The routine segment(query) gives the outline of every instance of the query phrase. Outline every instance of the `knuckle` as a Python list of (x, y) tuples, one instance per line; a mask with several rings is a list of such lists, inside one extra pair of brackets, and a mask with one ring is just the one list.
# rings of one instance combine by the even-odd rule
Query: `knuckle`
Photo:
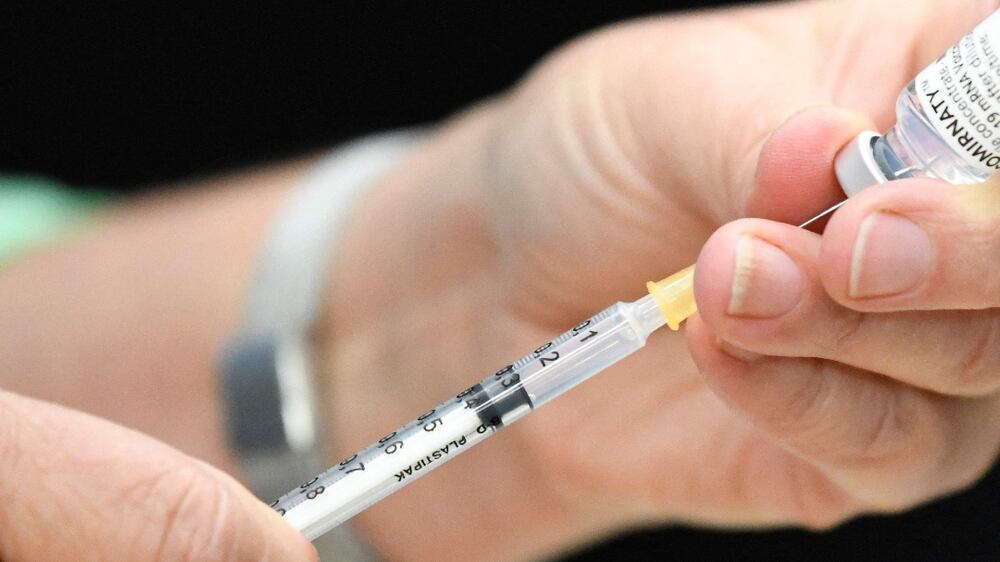
[(940, 443), (934, 463), (928, 473), (928, 489), (936, 489), (940, 493), (949, 493), (964, 489), (980, 480), (995, 467), (1000, 449), (1000, 433), (988, 429), (1000, 411), (1000, 394), (984, 398), (943, 402), (938, 412), (941, 421), (938, 425), (939, 431), (935, 437)]
[[(844, 366), (827, 361), (819, 361), (797, 392), (790, 395), (782, 414), (784, 427), (778, 428), (793, 436), (794, 441), (842, 468), (861, 469), (887, 466), (898, 462), (902, 452), (920, 446), (914, 441), (915, 427), (918, 414), (913, 400), (909, 400), (907, 393), (873, 380), (862, 381), (854, 378), (870, 376), (865, 373), (846, 371)], [(846, 404), (854, 404), (860, 414), (847, 424), (843, 419), (843, 411)]]
[(155, 535), (159, 538), (155, 553), (151, 558), (159, 562), (179, 562), (233, 559), (236, 529), (229, 493), (218, 480), (196, 466), (185, 466), (178, 469), (162, 473), (151, 486), (150, 493), (163, 494), (164, 500), (158, 517), (154, 517), (151, 524), (156, 526)]
[(844, 349), (850, 346), (853, 341), (862, 333), (865, 326), (868, 314), (847, 309), (841, 309), (840, 319), (833, 333), (833, 344), (836, 349)]
[(812, 434), (820, 430), (824, 426), (832, 389), (829, 383), (832, 374), (826, 372), (830, 369), (830, 364), (824, 360), (812, 360), (812, 372), (802, 378), (803, 382), (787, 399), (785, 410), (779, 414), (786, 424), (791, 424), (799, 433)]
[(865, 409), (876, 413), (870, 423), (865, 426), (855, 435), (853, 456), (864, 462), (878, 462), (895, 455), (909, 442), (912, 431), (912, 413), (904, 405), (903, 392), (891, 390), (878, 384), (871, 392), (873, 407)]
[(796, 470), (790, 474), (789, 492), (792, 496), (796, 520), (805, 528), (820, 532), (834, 528), (859, 512), (859, 504), (824, 474), (813, 466), (796, 462)]
[(969, 343), (960, 360), (955, 363), (955, 370), (949, 383), (951, 393), (962, 395), (976, 396), (990, 394), (1000, 390), (1000, 341), (1000, 315), (991, 315), (983, 321), (983, 326), (974, 329), (975, 337), (968, 340)]

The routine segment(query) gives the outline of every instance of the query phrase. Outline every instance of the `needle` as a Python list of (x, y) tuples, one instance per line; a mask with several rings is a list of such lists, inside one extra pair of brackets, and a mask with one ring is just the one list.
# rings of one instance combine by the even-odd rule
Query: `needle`
[(800, 228), (805, 228), (818, 220), (831, 214), (846, 203), (848, 200), (846, 199), (829, 208), (798, 226)]

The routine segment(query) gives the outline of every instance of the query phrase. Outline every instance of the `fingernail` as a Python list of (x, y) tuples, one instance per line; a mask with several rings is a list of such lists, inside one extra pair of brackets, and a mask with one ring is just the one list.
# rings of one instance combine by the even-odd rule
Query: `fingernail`
[(735, 266), (728, 309), (728, 315), (755, 318), (773, 318), (788, 312), (798, 303), (801, 297), (803, 283), (802, 274), (793, 260), (779, 248), (752, 235), (743, 235), (737, 242), (735, 258)]
[(762, 355), (737, 347), (730, 343), (717, 337), (716, 338), (716, 343), (720, 350), (729, 355), (743, 362), (751, 363), (762, 357)]
[(865, 219), (860, 226), (852, 256), (849, 281), (849, 297), (856, 298), (884, 297), (902, 293), (914, 289), (923, 282), (929, 272), (931, 257), (931, 243), (927, 234), (914, 222), (899, 215), (883, 212), (876, 212)]

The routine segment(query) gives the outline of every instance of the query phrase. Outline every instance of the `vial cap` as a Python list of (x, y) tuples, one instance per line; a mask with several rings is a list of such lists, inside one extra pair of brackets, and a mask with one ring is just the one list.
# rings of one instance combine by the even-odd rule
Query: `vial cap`
[(864, 131), (840, 151), (835, 158), (835, 173), (842, 189), (848, 197), (852, 197), (867, 187), (887, 182), (888, 180), (875, 160), (874, 156), (873, 145), (880, 137), (879, 133), (872, 131)]

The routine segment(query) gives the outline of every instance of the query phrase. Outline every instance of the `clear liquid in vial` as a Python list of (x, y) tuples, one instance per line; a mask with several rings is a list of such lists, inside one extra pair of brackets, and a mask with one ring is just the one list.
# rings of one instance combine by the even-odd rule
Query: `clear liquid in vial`
[(874, 158), (889, 180), (916, 177), (930, 177), (956, 184), (970, 184), (983, 182), (992, 175), (973, 167), (941, 137), (931, 124), (917, 98), (914, 81), (901, 92), (896, 104), (897, 123), (873, 144)]

